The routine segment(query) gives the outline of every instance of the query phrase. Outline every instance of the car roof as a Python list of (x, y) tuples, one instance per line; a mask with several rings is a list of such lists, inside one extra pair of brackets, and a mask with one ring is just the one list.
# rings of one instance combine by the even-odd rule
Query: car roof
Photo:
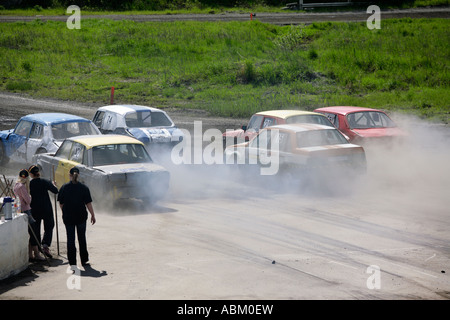
[(282, 129), (291, 131), (295, 132), (299, 132), (317, 130), (338, 130), (334, 127), (332, 127), (325, 125), (310, 123), (293, 123), (291, 124), (284, 124), (272, 126), (271, 126), (264, 129)]
[(38, 113), (34, 114), (30, 114), (22, 117), (21, 120), (25, 120), (37, 122), (44, 125), (48, 125), (61, 123), (72, 122), (76, 121), (79, 122), (91, 122), (91, 120), (86, 119), (82, 117), (70, 114), (64, 113)]
[[(285, 119), (291, 117), (291, 116), (302, 115), (317, 115), (319, 114), (316, 112), (297, 110), (269, 110), (267, 111), (263, 111), (256, 113), (257, 115), (270, 116), (277, 117)], [(324, 115), (320, 114), (319, 115), (323, 116)]]
[(84, 145), (89, 149), (93, 147), (98, 146), (110, 144), (139, 144), (143, 145), (143, 143), (136, 139), (128, 136), (122, 135), (109, 134), (107, 135), (94, 135), (78, 136), (65, 139), (74, 141)]
[(367, 111), (385, 112), (377, 109), (363, 107), (349, 106), (329, 106), (331, 107), (326, 107), (315, 109), (316, 112), (329, 112), (341, 114), (345, 115), (349, 113)]
[(163, 110), (156, 108), (147, 106), (137, 105), (127, 105), (123, 104), (125, 105), (109, 105), (101, 107), (97, 110), (102, 111), (109, 111), (124, 115), (131, 112), (142, 111), (160, 112), (164, 112)]

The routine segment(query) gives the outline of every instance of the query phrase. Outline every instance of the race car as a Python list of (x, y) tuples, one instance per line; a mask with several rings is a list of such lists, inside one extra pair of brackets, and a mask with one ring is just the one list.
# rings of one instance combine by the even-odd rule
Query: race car
[(227, 164), (236, 164), (247, 165), (249, 169), (258, 166), (262, 175), (274, 175), (280, 172), (289, 172), (295, 175), (310, 173), (328, 172), (328, 170), (341, 170), (351, 174), (360, 175), (366, 173), (366, 159), (364, 147), (350, 143), (342, 133), (334, 127), (317, 124), (294, 123), (268, 127), (262, 130), (250, 141), (230, 146), (225, 149), (225, 159)]
[(60, 148), (54, 153), (37, 154), (33, 158), (33, 163), (40, 168), (41, 176), (55, 181), (58, 187), (69, 181), (69, 172), (71, 168), (76, 166), (79, 170), (79, 180), (84, 183), (90, 188), (94, 201), (103, 203), (104, 205), (111, 206), (123, 199), (133, 199), (142, 201), (147, 204), (152, 204), (164, 197), (169, 187), (170, 173), (163, 167), (154, 163), (141, 142), (134, 138), (122, 135), (93, 135), (91, 136), (81, 136), (65, 139)]
[(316, 112), (321, 113), (328, 117), (333, 124), (343, 133), (349, 137), (349, 141), (357, 144), (366, 145), (369, 143), (378, 142), (384, 142), (391, 143), (394, 141), (401, 141), (408, 135), (401, 129), (397, 125), (385, 112), (377, 109), (351, 106), (333, 106), (331, 107), (325, 107), (314, 110)]
[(64, 139), (72, 136), (100, 134), (99, 130), (90, 120), (74, 115), (63, 113), (37, 113), (28, 115), (20, 118), (14, 129), (0, 131), (0, 164), (3, 165), (9, 162), (14, 163), (31, 164), (32, 158), (35, 154), (50, 152), (55, 152), (59, 147)]
[(239, 129), (233, 130), (228, 130), (223, 133), (223, 144), (224, 148), (230, 145), (250, 140), (256, 136), (260, 130), (270, 126), (293, 123), (314, 123), (334, 127), (328, 118), (319, 113), (299, 110), (271, 110), (269, 111), (263, 111), (256, 113), (251, 117), (247, 126), (243, 126)]
[(174, 123), (166, 112), (157, 108), (138, 105), (109, 105), (98, 108), (93, 118), (93, 122), (100, 130), (104, 134), (116, 134), (127, 135), (135, 138), (142, 142), (146, 146), (148, 151), (152, 154), (154, 149), (162, 149), (156, 147), (163, 147), (171, 149), (176, 144), (183, 140), (183, 133)]

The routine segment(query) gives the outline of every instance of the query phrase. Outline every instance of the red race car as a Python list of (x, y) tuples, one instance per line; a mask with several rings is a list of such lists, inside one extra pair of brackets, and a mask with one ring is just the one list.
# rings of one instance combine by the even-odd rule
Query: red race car
[(314, 111), (326, 115), (335, 126), (337, 128), (348, 137), (350, 142), (358, 144), (363, 144), (372, 141), (383, 141), (387, 140), (391, 141), (405, 137), (407, 135), (404, 131), (397, 127), (396, 123), (384, 112), (376, 109), (350, 106), (333, 106), (315, 109)]

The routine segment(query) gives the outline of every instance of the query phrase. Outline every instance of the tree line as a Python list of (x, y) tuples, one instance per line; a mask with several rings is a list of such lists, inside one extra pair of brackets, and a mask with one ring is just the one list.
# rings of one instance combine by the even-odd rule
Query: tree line
[[(249, 8), (259, 5), (263, 5), (273, 7), (284, 7), (288, 3), (294, 3), (298, 0), (1, 0), (0, 5), (7, 9), (22, 8), (33, 8), (37, 7), (44, 8), (67, 7), (70, 5), (76, 5), (82, 8), (87, 8), (103, 10), (148, 10), (153, 11), (201, 8), (232, 8), (236, 7)], [(357, 0), (351, 2), (360, 3), (366, 3), (383, 5), (400, 6), (404, 4), (410, 4), (414, 2), (413, 0), (393, 0), (389, 1), (383, 0)], [(338, 2), (344, 0), (304, 0), (304, 3), (325, 2)]]

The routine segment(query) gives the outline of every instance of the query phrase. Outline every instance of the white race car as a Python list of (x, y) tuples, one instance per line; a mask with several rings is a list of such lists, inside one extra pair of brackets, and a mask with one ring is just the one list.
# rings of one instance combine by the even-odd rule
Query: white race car
[(184, 136), (183, 132), (177, 127), (166, 112), (157, 108), (137, 105), (107, 105), (109, 106), (100, 107), (96, 112), (93, 119), (94, 124), (98, 127), (103, 134), (114, 134), (127, 135), (136, 138), (144, 144), (151, 155), (154, 155), (153, 150), (160, 149), (156, 147), (168, 147), (169, 149), (183, 140)]

